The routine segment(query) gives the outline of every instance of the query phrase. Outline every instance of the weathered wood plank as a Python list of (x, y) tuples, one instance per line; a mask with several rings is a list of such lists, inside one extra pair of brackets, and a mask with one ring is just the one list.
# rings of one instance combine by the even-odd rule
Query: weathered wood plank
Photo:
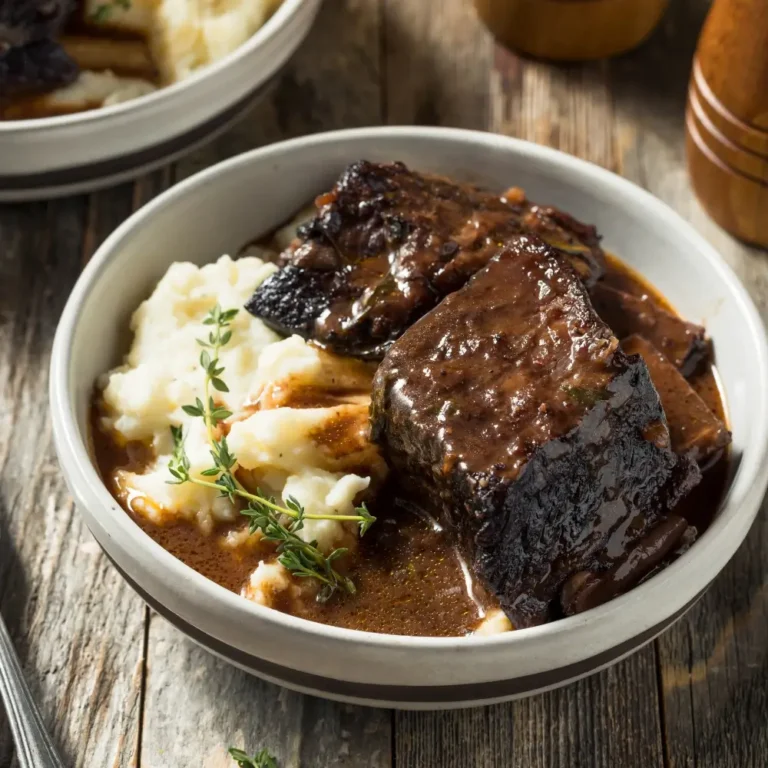
[(383, 0), (384, 20), (384, 75), (385, 91), (383, 95), (386, 123), (393, 124), (444, 125), (485, 130), (488, 126), (489, 98), (489, 75), (493, 43), (469, 3), (464, 0), (436, 0), (417, 2), (409, 0)]
[(351, 768), (364, 765), (373, 768), (390, 768), (390, 720), (388, 712), (336, 704), (295, 693), (259, 680), (212, 656), (189, 641), (163, 619), (153, 615), (150, 623), (147, 688), (141, 763), (142, 768), (164, 768), (171, 765), (199, 765), (203, 768), (230, 768), (227, 747), (236, 746), (250, 752), (266, 747), (278, 758), (281, 768)]
[(89, 199), (82, 253), (86, 263), (108, 236), (134, 212), (171, 185), (171, 168), (165, 168), (131, 182), (92, 194)]
[(496, 132), (532, 141), (562, 150), (615, 171), (619, 168), (613, 124), (613, 110), (609, 87), (609, 66), (605, 61), (570, 67), (558, 67), (545, 63), (522, 59), (502, 47), (496, 47), (492, 77), (492, 91), (490, 129)]
[(396, 713), (395, 765), (450, 768), (470, 765), (485, 768), (632, 768), (651, 768), (662, 765), (661, 737), (656, 697), (644, 695), (655, 686), (656, 667), (652, 648), (646, 648), (613, 668), (563, 689), (516, 702), (468, 711), (425, 713)]
[[(59, 314), (83, 262), (87, 200), (77, 198), (46, 204), (0, 208), (0, 240), (3, 244), (1, 270), (3, 324), (0, 333), (0, 367), (4, 382), (0, 390), (0, 601), (24, 664), (25, 672), (68, 765), (135, 766), (141, 684), (141, 665), (145, 609), (106, 562), (77, 515), (55, 463), (47, 407), (47, 371), (50, 347)], [(4, 716), (0, 713), (0, 766), (12, 765), (12, 747)], [(99, 226), (114, 227), (116, 219)]]

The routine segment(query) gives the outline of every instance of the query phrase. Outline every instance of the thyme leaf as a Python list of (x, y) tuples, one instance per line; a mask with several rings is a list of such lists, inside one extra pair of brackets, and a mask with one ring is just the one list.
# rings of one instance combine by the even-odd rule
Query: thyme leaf
[(229, 754), (240, 768), (278, 768), (276, 758), (269, 753), (267, 749), (263, 749), (251, 756), (239, 749), (230, 747)]

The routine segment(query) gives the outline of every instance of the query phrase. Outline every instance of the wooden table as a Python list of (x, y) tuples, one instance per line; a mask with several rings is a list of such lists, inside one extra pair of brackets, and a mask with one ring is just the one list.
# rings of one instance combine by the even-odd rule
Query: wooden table
[[(623, 174), (668, 202), (709, 238), (741, 277), (764, 313), (768, 310), (768, 254), (739, 245), (708, 221), (690, 193), (683, 155), (683, 111), (690, 60), (706, 7), (700, 0), (675, 0), (660, 29), (642, 49), (614, 61), (562, 68), (521, 60), (494, 45), (465, 0), (328, 0), (310, 37), (269, 96), (242, 124), (211, 147), (150, 178), (86, 197), (0, 208), (0, 609), (9, 623), (33, 689), (69, 765), (103, 768), (229, 767), (226, 746), (270, 747), (283, 766), (437, 768), (496, 766), (571, 768), (757, 767), (768, 765), (768, 528), (763, 514), (733, 561), (689, 615), (657, 641), (615, 667), (565, 689), (515, 703), (462, 712), (410, 713), (349, 707), (295, 694), (252, 678), (204, 653), (144, 606), (108, 564), (74, 509), (55, 462), (47, 404), (48, 359), (57, 320), (80, 270), (101, 241), (138, 206), (176, 180), (234, 153), (284, 138), (327, 129), (384, 123), (440, 124), (492, 130), (558, 147)], [(0, 768), (15, 765), (7, 723), (0, 712)]]

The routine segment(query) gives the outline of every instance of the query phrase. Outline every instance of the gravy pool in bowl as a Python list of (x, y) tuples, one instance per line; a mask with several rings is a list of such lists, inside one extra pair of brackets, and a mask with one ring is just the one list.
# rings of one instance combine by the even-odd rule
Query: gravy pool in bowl
[[(95, 399), (93, 427), (100, 469), (114, 495), (147, 533), (188, 565), (247, 599), (312, 620), (380, 633), (442, 636), (495, 633), (549, 621), (589, 608), (631, 588), (678, 556), (706, 528), (719, 505), (726, 484), (729, 435), (710, 348), (702, 328), (680, 320), (662, 296), (618, 260), (603, 253), (592, 230), (559, 211), (531, 204), (519, 189), (495, 195), (407, 172), (403, 186), (375, 166), (366, 169), (367, 199), (356, 199), (344, 181), (317, 201), (318, 217), (299, 228), (299, 237), (279, 256), (286, 232), (259, 245), (258, 254), (198, 267), (175, 264), (133, 318), (134, 342), (124, 365), (103, 378)], [(642, 492), (629, 479), (605, 484), (601, 498), (583, 503), (569, 520), (553, 520), (550, 528), (561, 541), (546, 551), (554, 581), (533, 557), (511, 591), (488, 578), (487, 551), (477, 557), (477, 530), (461, 531), (453, 511), (466, 499), (430, 500), (418, 461), (407, 467), (382, 429), (372, 440), (368, 414), (375, 371), (385, 369), (412, 332), (446, 309), (442, 297), (476, 291), (485, 270), (520, 255), (501, 253), (522, 233), (555, 248), (541, 253), (563, 272), (539, 280), (536, 313), (523, 313), (525, 322), (556, 338), (558, 317), (576, 318), (613, 357), (620, 336), (628, 353), (638, 352), (647, 363), (630, 363), (653, 382), (642, 397), (667, 415), (645, 423), (647, 435), (629, 437), (654, 460), (662, 456), (670, 477), (647, 510), (632, 508), (632, 496)], [(192, 475), (211, 465), (206, 424), (182, 409), (204, 395), (205, 376), (198, 362), (198, 338), (207, 339), (206, 318), (215, 305), (239, 310), (227, 327), (232, 333), (219, 358), (229, 392), (217, 392), (213, 407), (232, 411), (215, 426), (237, 459), (234, 476), (248, 492), (274, 496), (281, 507), (293, 497), (308, 514), (354, 517), (363, 503), (377, 519), (361, 539), (357, 521), (309, 520), (297, 534), (324, 555), (345, 548), (332, 567), (355, 589), (338, 588), (328, 597), (321, 580), (292, 574), (260, 532), (251, 533), (238, 507), (213, 489), (191, 483), (170, 485), (171, 427), (183, 428)], [(554, 343), (550, 357), (531, 356), (520, 346), (517, 359), (539, 366), (537, 376), (558, 382), (557, 397), (535, 402), (537, 433), (547, 439), (524, 446), (523, 472), (511, 482), (522, 481), (537, 452), (579, 429), (598, 411), (624, 407), (605, 389), (566, 383)], [(564, 335), (572, 359), (567, 382), (589, 352), (570, 331)], [(565, 286), (561, 304), (547, 305), (547, 292)], [(397, 194), (408, 185), (409, 209), (398, 208)], [(518, 389), (529, 400), (537, 394), (530, 381)], [(430, 271), (430, 290), (419, 292), (425, 270)], [(429, 479), (438, 496), (446, 492), (439, 480)], [(502, 414), (490, 426), (504, 426), (510, 414)], [(568, 430), (558, 432), (563, 419), (574, 419)]]

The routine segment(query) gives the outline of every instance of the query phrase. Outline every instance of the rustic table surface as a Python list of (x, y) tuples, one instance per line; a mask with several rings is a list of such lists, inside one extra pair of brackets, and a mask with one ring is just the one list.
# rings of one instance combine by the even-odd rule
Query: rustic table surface
[[(762, 767), (768, 763), (768, 531), (763, 513), (737, 555), (697, 606), (659, 640), (615, 667), (566, 688), (520, 702), (461, 712), (409, 713), (346, 706), (296, 694), (256, 680), (203, 652), (149, 610), (109, 565), (75, 511), (56, 465), (48, 413), (47, 370), (54, 330), (68, 294), (82, 268), (104, 237), (135, 209), (171, 183), (227, 156), (284, 138), (327, 129), (376, 124), (437, 124), (490, 130), (554, 146), (616, 171), (656, 194), (697, 226), (739, 274), (764, 314), (768, 311), (768, 254), (738, 244), (709, 222), (690, 193), (683, 152), (683, 112), (690, 61), (706, 7), (702, 0), (674, 0), (660, 28), (642, 49), (613, 61), (563, 68), (522, 60), (493, 44), (466, 0), (327, 0), (311, 36), (267, 97), (239, 126), (208, 148), (162, 172), (109, 191), (45, 203), (0, 207), (0, 609), (11, 629), (31, 685), (68, 766), (164, 768), (174, 766), (230, 767), (226, 746), (268, 747), (284, 766), (446, 768), (471, 766), (648, 768), (693, 766)], [(0, 768), (16, 765), (8, 726), (0, 711)]]

